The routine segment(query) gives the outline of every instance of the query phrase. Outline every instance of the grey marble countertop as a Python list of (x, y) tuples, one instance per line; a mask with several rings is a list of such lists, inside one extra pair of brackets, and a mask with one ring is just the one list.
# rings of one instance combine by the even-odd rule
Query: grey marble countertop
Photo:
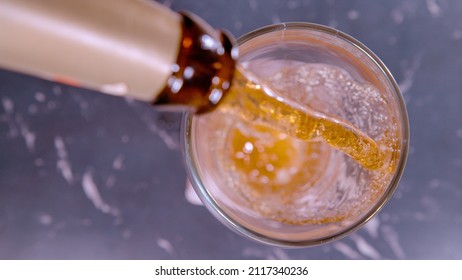
[(462, 16), (462, 2), (447, 0), (338, 1), (227, 1), (221, 0), (199, 1), (173, 0), (164, 2), (174, 10), (188, 10), (196, 13), (214, 26), (227, 29), (237, 36), (270, 23), (294, 21), (314, 22), (334, 27), (351, 35), (364, 43), (380, 57), (393, 73), (401, 88), (408, 108), (411, 130), (410, 152), (406, 169), (398, 189), (391, 200), (378, 215), (363, 228), (350, 236), (330, 244), (304, 249), (289, 250), (257, 244), (234, 233), (221, 224), (203, 207), (192, 204), (185, 196), (186, 177), (179, 143), (181, 115), (176, 113), (160, 113), (148, 105), (57, 84), (7, 71), (0, 72), (0, 259), (312, 259), (462, 259)]

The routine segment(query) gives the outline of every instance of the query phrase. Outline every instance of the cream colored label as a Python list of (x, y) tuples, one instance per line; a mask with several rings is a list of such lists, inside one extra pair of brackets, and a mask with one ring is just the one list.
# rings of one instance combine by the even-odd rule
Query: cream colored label
[(179, 15), (152, 1), (124, 0), (101, 1), (87, 0), (36, 0), (32, 1), (22, 0), (0, 0), (0, 63), (0, 67), (88, 88), (115, 95), (123, 95), (146, 101), (152, 101), (163, 88), (171, 72), (171, 67), (177, 60), (181, 36), (181, 19)]

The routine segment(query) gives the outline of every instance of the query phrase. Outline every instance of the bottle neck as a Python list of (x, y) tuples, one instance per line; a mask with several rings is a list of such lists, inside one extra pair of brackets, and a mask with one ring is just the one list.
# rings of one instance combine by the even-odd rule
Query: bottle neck
[(176, 64), (172, 65), (172, 74), (167, 80), (167, 84), (152, 104), (155, 105), (167, 105), (184, 106), (191, 109), (197, 113), (201, 113), (206, 112), (216, 107), (226, 94), (231, 85), (236, 64), (237, 56), (237, 48), (233, 37), (229, 34), (223, 31), (213, 29), (199, 18), (189, 13), (180, 13), (182, 17), (182, 37), (180, 41), (180, 48)]

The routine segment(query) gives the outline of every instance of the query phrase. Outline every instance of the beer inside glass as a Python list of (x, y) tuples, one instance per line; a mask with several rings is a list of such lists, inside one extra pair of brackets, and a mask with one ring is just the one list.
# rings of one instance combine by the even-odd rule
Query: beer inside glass
[[(183, 136), (185, 161), (191, 182), (195, 190), (208, 209), (221, 221), (230, 228), (252, 239), (265, 243), (283, 246), (309, 246), (323, 243), (342, 237), (358, 228), (375, 215), (391, 196), (397, 186), (406, 162), (409, 135), (406, 109), (397, 85), (387, 68), (372, 52), (359, 42), (345, 34), (331, 28), (307, 23), (287, 23), (264, 27), (239, 38), (240, 66), (275, 91), (281, 99), (327, 118), (333, 123), (345, 123), (361, 131), (377, 144), (383, 157), (379, 167), (370, 168), (352, 158), (321, 137), (314, 136), (308, 139), (300, 139), (287, 134), (268, 123), (247, 120), (219, 108), (213, 112), (203, 115), (185, 115)], [(343, 134), (333, 130), (329, 140), (342, 142)], [(275, 111), (272, 121), (282, 120)], [(322, 127), (328, 131), (336, 128)]]

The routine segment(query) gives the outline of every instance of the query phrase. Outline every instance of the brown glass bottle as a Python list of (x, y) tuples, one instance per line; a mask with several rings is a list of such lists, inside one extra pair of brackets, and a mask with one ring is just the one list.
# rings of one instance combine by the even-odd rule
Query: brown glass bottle
[(152, 103), (157, 106), (204, 112), (214, 107), (221, 99), (229, 87), (233, 76), (237, 54), (233, 38), (225, 32), (215, 30), (199, 18), (188, 13), (176, 13), (155, 2), (139, 0), (114, 0), (110, 1), (78, 0), (0, 0), (0, 67), (79, 87), (87, 88), (114, 95), (125, 96)]
[(182, 17), (182, 37), (180, 45), (180, 49), (177, 62), (174, 66), (174, 71), (167, 81), (167, 85), (159, 95), (154, 104), (183, 104), (197, 109), (197, 112), (205, 112), (216, 106), (226, 92), (230, 88), (235, 68), (235, 62), (237, 58), (237, 49), (234, 49), (234, 43), (232, 37), (228, 34), (222, 31), (216, 32), (210, 29), (205, 22), (192, 15), (181, 13)]

